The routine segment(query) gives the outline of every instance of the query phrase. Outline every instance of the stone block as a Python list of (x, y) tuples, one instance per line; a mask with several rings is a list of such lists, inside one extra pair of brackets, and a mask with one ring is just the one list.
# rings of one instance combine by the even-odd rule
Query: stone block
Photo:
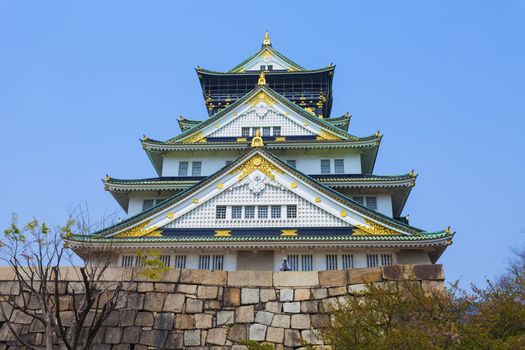
[(265, 310), (269, 312), (276, 313), (280, 313), (282, 308), (282, 304), (279, 302), (267, 302), (265, 306)]
[(176, 290), (177, 292), (187, 294), (191, 294), (195, 295), (197, 290), (197, 285), (193, 284), (178, 284)]
[(283, 304), (283, 312), (288, 313), (299, 313), (300, 311), (300, 302), (286, 302), (284, 303)]
[(320, 285), (324, 287), (343, 286), (347, 285), (347, 275), (346, 271), (342, 270), (331, 270), (327, 271), (319, 271), (319, 281)]
[(248, 306), (243, 306), (236, 308), (235, 313), (235, 322), (238, 323), (253, 323), (254, 321), (254, 308), (253, 304)]
[(296, 329), (309, 329), (311, 324), (310, 321), (310, 316), (307, 314), (297, 314), (291, 316), (291, 328)]
[(383, 280), (390, 281), (413, 280), (415, 279), (414, 266), (412, 265), (390, 265), (381, 267)]
[(233, 324), (235, 320), (234, 315), (234, 311), (218, 311), (216, 317), (217, 322), (217, 326)]
[(144, 293), (153, 292), (154, 290), (154, 284), (151, 282), (139, 282), (137, 287), (139, 293)]
[(177, 314), (175, 317), (175, 329), (194, 329), (194, 323), (195, 319), (194, 315), (181, 314)]
[(242, 345), (233, 345), (231, 349), (232, 350), (248, 350), (250, 349), (246, 346)]
[(225, 288), (224, 290), (223, 299), (223, 303), (225, 307), (238, 306), (240, 305), (241, 298), (240, 297), (240, 288)]
[(312, 345), (319, 345), (323, 344), (322, 340), (318, 338), (317, 334), (318, 333), (312, 330), (304, 330), (300, 332), (304, 343)]
[(331, 297), (333, 298), (329, 298), (321, 300), (321, 311), (325, 312), (329, 312), (333, 310), (337, 310), (339, 305), (339, 302), (337, 298), (335, 297)]
[(160, 312), (163, 311), (166, 295), (165, 293), (151, 292), (150, 293), (146, 293), (144, 304), (144, 309), (150, 311)]
[(228, 274), (228, 286), (245, 287), (272, 287), (273, 277), (273, 273), (270, 271), (229, 271)]
[(355, 284), (353, 285), (348, 285), (348, 293), (353, 295), (365, 293), (368, 289), (366, 284)]
[(107, 327), (105, 332), (104, 341), (109, 344), (117, 344), (121, 343), (122, 335), (122, 328), (118, 327)]
[(270, 325), (273, 319), (274, 314), (270, 312), (264, 311), (257, 311), (255, 319), (255, 322), (258, 323), (266, 325)]
[(187, 346), (197, 346), (201, 345), (201, 331), (199, 330), (188, 330), (184, 332), (184, 345)]
[(328, 295), (327, 288), (313, 288), (315, 289), (311, 289), (311, 291), (313, 299), (323, 299), (327, 297)]
[(158, 313), (154, 318), (154, 329), (168, 330), (172, 330), (173, 329), (174, 321), (174, 314), (169, 312), (164, 312), (166, 313)]
[(214, 286), (198, 286), (197, 293), (197, 297), (201, 299), (216, 299), (218, 296), (218, 287)]
[(213, 285), (222, 286), (226, 285), (227, 281), (227, 271), (215, 271), (201, 270), (185, 269), (181, 271), (180, 282), (186, 284), (192, 284)]
[(1, 283), (0, 284), (0, 295), (16, 295), (20, 294), (20, 286), (19, 282), (15, 281), (5, 281)]
[(136, 293), (132, 293), (127, 295), (127, 309), (132, 310), (139, 310), (143, 309), (144, 301), (144, 295), (142, 294)]
[(285, 329), (284, 332), (284, 345), (287, 347), (298, 347), (302, 345), (302, 341), (301, 336), (299, 331), (294, 329)]
[(441, 280), (441, 281), (445, 279), (443, 268), (442, 264), (425, 264), (423, 265), (415, 265), (413, 269), (415, 274), (416, 279), (421, 280)]
[(336, 287), (328, 288), (328, 294), (330, 297), (334, 296), (338, 296), (347, 294), (347, 290), (346, 286), (342, 286), (340, 287)]
[(182, 333), (170, 332), (166, 340), (165, 347), (167, 349), (183, 349), (184, 347), (184, 334)]
[(241, 304), (254, 304), (259, 303), (259, 289), (251, 288), (242, 288), (241, 291)]
[(283, 328), (290, 328), (291, 318), (289, 315), (275, 314), (271, 324), (272, 327)]
[(122, 343), (131, 344), (136, 344), (139, 342), (141, 331), (141, 327), (124, 327), (123, 329), (122, 340), (121, 338)]
[(207, 310), (217, 310), (221, 309), (221, 302), (217, 300), (204, 300), (204, 309)]
[(119, 326), (120, 316), (120, 312), (118, 311), (112, 311), (108, 316), (102, 323), (102, 326), (106, 326), (113, 327)]
[(271, 288), (265, 288), (260, 290), (260, 301), (262, 302), (266, 302), (273, 301), (277, 299), (275, 290)]
[(163, 348), (166, 339), (168, 334), (168, 332), (163, 330), (143, 330), (141, 334), (140, 340), (140, 344), (146, 345), (147, 346), (159, 348)]
[[(19, 310), (14, 310), (11, 316), (11, 321), (18, 324), (29, 325), (33, 322), (33, 317)], [(63, 311), (65, 312), (60, 312), (60, 315), (64, 321), (64, 324), (71, 325), (73, 324), (74, 316), (73, 312), (71, 311)]]
[(175, 284), (173, 283), (156, 283), (155, 282), (154, 287), (155, 292), (160, 292), (173, 293), (175, 290)]
[(186, 301), (186, 307), (185, 312), (188, 313), (202, 313), (203, 311), (203, 300), (193, 299), (188, 298)]
[(185, 296), (186, 295), (177, 293), (175, 294), (168, 294), (165, 301), (163, 311), (170, 312), (174, 312), (179, 313), (183, 311), (183, 308), (185, 300)]
[(294, 290), (292, 289), (282, 289), (279, 291), (280, 299), (278, 300), (283, 301), (293, 301), (294, 299)]
[(311, 292), (310, 294), (310, 289), (295, 289), (294, 298), (295, 301), (300, 301), (309, 300), (310, 298)]
[(330, 318), (329, 314), (314, 314), (312, 315), (311, 316), (311, 326), (314, 328), (319, 329), (327, 327), (330, 325)]
[(136, 326), (145, 327), (152, 327), (154, 322), (153, 314), (150, 312), (138, 312), (136, 316), (135, 323)]
[(237, 343), (241, 341), (247, 340), (247, 325), (243, 324), (234, 324), (229, 330), (227, 338), (231, 341), (233, 342), (237, 342)]
[(249, 328), (249, 340), (258, 341), (264, 341), (266, 337), (266, 333), (267, 327), (266, 325), (258, 324), (251, 324)]
[(204, 329), (211, 328), (212, 324), (213, 316), (208, 314), (196, 314), (195, 317), (195, 328), (200, 329)]
[(429, 281), (423, 280), (422, 282), (421, 280), (421, 285), (424, 292), (429, 294), (436, 293), (442, 293), (446, 290), (445, 289), (444, 281), (434, 280)]
[(207, 335), (206, 339), (206, 343), (216, 345), (225, 345), (227, 336), (228, 330), (227, 328), (212, 328), (214, 329), (209, 329)]
[(273, 283), (274, 287), (315, 287), (319, 285), (318, 272), (314, 271), (286, 271), (284, 272), (275, 272), (273, 275)]
[(159, 280), (165, 282), (169, 282), (174, 283), (179, 282), (181, 271), (180, 269), (170, 268), (168, 270), (163, 272), (160, 277)]
[(304, 313), (317, 313), (319, 310), (318, 306), (319, 302), (320, 301), (314, 300), (310, 300), (312, 301), (305, 301), (301, 302), (301, 312)]
[(382, 272), (380, 266), (375, 268), (361, 268), (351, 269), (347, 270), (348, 274), (348, 284), (354, 284), (369, 283), (378, 282), (382, 281)]
[(284, 328), (282, 328), (268, 327), (266, 334), (266, 341), (274, 343), (283, 343), (284, 337)]

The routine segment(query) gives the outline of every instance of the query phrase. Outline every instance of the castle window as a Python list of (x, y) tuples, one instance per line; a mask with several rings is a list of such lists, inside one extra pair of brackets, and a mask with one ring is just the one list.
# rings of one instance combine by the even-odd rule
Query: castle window
[(210, 268), (210, 264), (211, 256), (209, 255), (200, 255), (199, 258), (199, 263), (198, 268), (201, 270), (209, 270)]
[(242, 127), (241, 132), (241, 136), (244, 137), (249, 137), (250, 135), (250, 128), (248, 127)]
[(376, 267), (379, 265), (379, 261), (378, 256), (377, 254), (368, 254), (366, 255), (367, 263), (367, 267)]
[(152, 199), (145, 199), (143, 202), (142, 210), (145, 211), (151, 209), (154, 205), (154, 200)]
[(291, 167), (296, 168), (296, 160), (286, 160), (286, 163)]
[(247, 219), (251, 219), (255, 218), (255, 206), (246, 206), (245, 208), (244, 217)]
[(124, 267), (133, 267), (134, 265), (135, 260), (135, 256), (131, 255), (124, 255), (126, 256), (122, 256), (121, 266)]
[(393, 264), (393, 261), (392, 254), (381, 254), (381, 264), (382, 266), (391, 265)]
[(337, 270), (338, 268), (338, 259), (337, 254), (327, 254), (326, 257), (326, 269), (329, 270)]
[(276, 219), (280, 219), (281, 217), (281, 206), (271, 206), (271, 218)]
[(264, 219), (268, 218), (268, 206), (258, 206), (258, 218), (262, 218)]
[(275, 127), (273, 127), (273, 136), (278, 137), (276, 136), (281, 136), (281, 127), (277, 126)]
[(328, 159), (321, 159), (321, 174), (330, 174), (330, 160)]
[(226, 219), (226, 206), (216, 206), (216, 219)]
[(298, 271), (299, 269), (299, 255), (297, 254), (288, 254), (287, 256), (287, 260), (291, 271)]
[(212, 258), (212, 270), (223, 270), (224, 268), (224, 255), (213, 255)]
[(366, 205), (369, 209), (376, 210), (377, 210), (377, 198), (375, 197), (366, 197)]
[(269, 127), (263, 127), (262, 136), (270, 136), (271, 134), (271, 128)]
[(334, 159), (334, 172), (337, 174), (343, 174), (344, 172), (344, 159)]
[(174, 267), (178, 269), (182, 269), (186, 268), (186, 255), (175, 255), (174, 258)]
[(166, 267), (169, 267), (171, 262), (171, 256), (169, 255), (161, 255), (159, 259), (162, 264)]
[(184, 161), (186, 162), (179, 162), (179, 167), (178, 176), (187, 176), (188, 174), (188, 162)]
[(232, 219), (241, 219), (242, 217), (242, 206), (232, 206)]
[(304, 271), (312, 271), (313, 269), (313, 255), (311, 254), (305, 254), (301, 255), (301, 270)]
[(192, 176), (200, 176), (201, 174), (202, 162), (200, 161), (195, 161), (193, 162), (192, 163)]
[(354, 267), (353, 259), (353, 255), (351, 254), (342, 254), (342, 268), (345, 269), (350, 269)]
[(288, 219), (293, 218), (297, 218), (297, 206), (295, 205), (287, 205), (287, 217)]

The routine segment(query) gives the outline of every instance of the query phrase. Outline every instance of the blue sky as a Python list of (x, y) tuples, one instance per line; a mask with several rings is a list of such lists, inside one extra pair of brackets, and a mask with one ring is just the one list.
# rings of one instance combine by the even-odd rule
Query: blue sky
[(434, 231), (450, 225), (457, 233), (454, 243), (442, 257), (448, 279), (480, 283), (504, 269), (511, 248), (525, 244), (524, 134), (525, 128), (525, 3), (521, 1), (386, 1), (295, 2), (271, 1), (260, 3), (233, 1), (187, 2), (183, 5), (173, 1), (75, 1), (29, 2), (0, 0), (0, 226), (5, 227), (14, 211), (24, 219), (35, 216), (57, 224), (65, 220), (67, 204), (87, 203), (94, 217), (120, 209), (99, 181), (106, 173), (119, 178), (155, 177), (155, 173), (138, 140), (144, 134), (156, 139), (166, 139), (180, 133), (176, 120), (179, 115), (202, 120), (206, 114), (194, 66), (226, 71), (259, 49), (265, 30), (269, 30), (274, 47), (308, 69), (335, 63), (333, 116), (349, 112), (353, 115), (350, 132), (363, 137), (381, 130), (384, 136), (375, 170), (378, 174), (405, 173), (414, 168), (420, 175), (404, 212), (409, 214), (413, 225)]

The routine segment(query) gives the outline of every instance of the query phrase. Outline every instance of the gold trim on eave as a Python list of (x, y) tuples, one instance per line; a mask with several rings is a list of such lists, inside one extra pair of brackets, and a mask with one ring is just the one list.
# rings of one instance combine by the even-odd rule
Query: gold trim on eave
[(186, 143), (191, 143), (202, 142), (206, 142), (206, 138), (202, 135), (202, 132), (198, 132), (190, 136), (186, 139), (181, 142)]
[(118, 238), (127, 237), (131, 237), (154, 236), (160, 236), (162, 235), (160, 230), (156, 230), (159, 228), (155, 226), (152, 226), (146, 229), (146, 225), (147, 226), (150, 224), (151, 220), (148, 220), (132, 228), (122, 232), (114, 236), (114, 237)]
[(319, 134), (317, 135), (316, 140), (341, 140), (341, 138), (340, 137), (328, 132), (324, 130), (321, 130)]
[(396, 231), (379, 224), (376, 223), (368, 219), (365, 219), (366, 223), (366, 225), (362, 225), (358, 224), (355, 226), (359, 229), (355, 234), (359, 235), (363, 235), (363, 233), (365, 233), (371, 235), (400, 235), (400, 233)]
[(256, 154), (246, 161), (232, 170), (229, 174), (235, 174), (241, 172), (238, 176), (238, 180), (241, 180), (255, 171), (258, 170), (273, 180), (275, 180), (275, 176), (273, 172), (284, 174), (282, 170), (258, 154)]

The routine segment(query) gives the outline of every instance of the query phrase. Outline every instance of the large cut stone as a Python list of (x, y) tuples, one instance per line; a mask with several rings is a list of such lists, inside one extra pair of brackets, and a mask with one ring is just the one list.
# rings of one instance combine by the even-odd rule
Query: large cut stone
[(304, 313), (317, 313), (318, 311), (318, 303), (320, 303), (316, 300), (312, 300), (314, 301), (305, 301), (301, 302), (301, 312)]
[(144, 305), (144, 309), (149, 311), (153, 311), (160, 312), (162, 311), (164, 307), (164, 303), (166, 295), (165, 293), (152, 292), (148, 293), (147, 293), (145, 298)]
[(300, 301), (309, 300), (310, 298), (310, 289), (296, 289), (295, 291), (294, 300), (296, 301)]
[(233, 342), (239, 342), (245, 340), (247, 340), (247, 325), (243, 324), (234, 324), (229, 330), (228, 335), (228, 339)]
[(120, 324), (118, 324), (122, 327), (126, 327), (135, 325), (135, 319), (137, 314), (137, 310), (122, 310), (120, 316)]
[(188, 330), (184, 332), (184, 345), (187, 346), (199, 346), (201, 343), (201, 331), (199, 330)]
[(174, 319), (174, 314), (172, 313), (158, 313), (155, 317), (154, 324), (154, 328), (156, 329), (169, 330), (173, 329)]
[(203, 300), (193, 299), (188, 298), (186, 301), (186, 313), (202, 313), (203, 309)]
[(278, 292), (280, 292), (280, 301), (293, 301), (294, 297), (294, 290), (292, 289), (282, 289)]
[(266, 325), (270, 325), (272, 321), (274, 314), (270, 312), (263, 311), (259, 311), (256, 313), (255, 322), (258, 323)]
[(417, 280), (444, 280), (445, 278), (442, 264), (426, 264), (424, 265), (414, 265), (414, 272)]
[(298, 314), (296, 315), (292, 315), (291, 320), (291, 328), (298, 329), (309, 329), (310, 327), (310, 316), (307, 314)]
[(275, 290), (270, 288), (265, 288), (260, 290), (260, 296), (261, 302), (266, 302), (273, 301), (277, 299)]
[(300, 311), (300, 302), (285, 302), (287, 303), (283, 303), (283, 312), (288, 313), (299, 313)]
[(105, 333), (104, 341), (109, 344), (118, 344), (121, 342), (122, 334), (122, 328), (118, 327), (107, 327)]
[(170, 332), (166, 340), (165, 347), (167, 349), (183, 349), (184, 347), (184, 335), (185, 334), (181, 333)]
[(225, 288), (224, 290), (223, 303), (225, 307), (235, 306), (239, 306), (240, 304), (240, 288)]
[(435, 293), (443, 293), (445, 289), (444, 281), (440, 281), (436, 280), (430, 281), (423, 280), (422, 282), (421, 280), (421, 285), (425, 293), (430, 293), (428, 294)]
[(327, 297), (328, 295), (327, 289), (325, 288), (316, 288), (311, 290), (312, 296), (315, 299), (323, 299)]
[(235, 319), (234, 318), (234, 311), (218, 311), (217, 314), (217, 326), (233, 324)]
[(271, 324), (272, 327), (285, 328), (290, 328), (290, 317), (289, 315), (275, 314)]
[(244, 304), (254, 304), (259, 303), (259, 289), (249, 288), (242, 288), (241, 293), (241, 303)]
[(345, 286), (347, 283), (347, 275), (346, 271), (342, 270), (331, 270), (327, 271), (319, 271), (319, 281), (320, 285), (325, 287), (338, 286)]
[(290, 329), (286, 329), (284, 332), (284, 345), (287, 347), (297, 347), (302, 345), (301, 336), (298, 330)]
[(266, 337), (266, 341), (274, 343), (282, 343), (284, 338), (284, 328), (280, 328), (268, 327)]
[(186, 269), (181, 271), (180, 282), (186, 284), (192, 284), (213, 285), (222, 286), (226, 285), (227, 279), (227, 271), (216, 271), (200, 270)]
[(311, 330), (303, 330), (301, 333), (303, 340), (306, 344), (316, 345), (320, 345), (324, 343), (317, 337), (317, 336), (316, 332)]
[(206, 339), (206, 343), (216, 345), (225, 345), (226, 341), (226, 337), (228, 332), (228, 328), (214, 328), (208, 330), (207, 338)]
[(344, 286), (340, 286), (342, 287), (336, 287), (328, 288), (328, 295), (331, 296), (336, 296), (345, 295), (347, 292), (347, 288)]
[(375, 268), (359, 268), (346, 270), (348, 271), (348, 283), (351, 284), (369, 283), (378, 282), (382, 281), (382, 276), (381, 267)]
[(140, 327), (124, 327), (123, 330), (122, 339), (122, 343), (131, 344), (135, 344), (139, 342), (141, 332), (142, 328)]
[(155, 283), (154, 288), (155, 291), (158, 292), (164, 292), (171, 293), (175, 291), (175, 284), (173, 283)]
[(153, 318), (153, 314), (150, 312), (138, 312), (135, 321), (135, 325), (141, 327), (149, 327), (153, 326), (154, 319)]
[(184, 294), (180, 294), (176, 293), (178, 294), (168, 294), (165, 301), (164, 307), (164, 311), (169, 312), (174, 312), (179, 313), (183, 311), (183, 308), (185, 299), (185, 295)]
[(254, 324), (250, 326), (249, 331), (249, 340), (260, 341), (264, 341), (266, 336), (266, 332), (267, 326), (260, 324)]
[(153, 347), (159, 348), (163, 348), (166, 339), (168, 334), (168, 332), (163, 330), (143, 330), (141, 335), (140, 342), (141, 344)]
[(348, 293), (351, 294), (360, 294), (365, 292), (369, 289), (368, 288), (366, 284), (356, 284), (352, 285), (349, 285), (348, 288)]
[(232, 271), (228, 273), (228, 286), (251, 287), (272, 287), (272, 281), (273, 273), (270, 271)]
[(197, 289), (197, 285), (193, 284), (179, 284), (177, 287), (177, 292), (183, 293), (186, 294), (196, 294)]
[(218, 287), (212, 286), (199, 286), (197, 292), (197, 297), (201, 299), (216, 299), (218, 295)]
[(131, 293), (133, 294), (128, 294), (127, 299), (127, 309), (134, 310), (140, 310), (143, 308), (144, 302), (144, 296), (143, 294), (135, 293)]
[(212, 321), (213, 317), (212, 315), (204, 314), (196, 314), (195, 317), (195, 328), (200, 329), (204, 329), (211, 328), (212, 326)]
[(267, 302), (265, 306), (265, 310), (269, 312), (276, 313), (280, 313), (281, 311), (282, 304), (279, 302)]
[(314, 314), (312, 315), (311, 316), (311, 323), (312, 327), (318, 329), (328, 327), (330, 324), (330, 318), (329, 314)]
[(248, 306), (244, 306), (238, 307), (235, 311), (235, 322), (238, 323), (253, 323), (254, 321), (254, 308), (253, 304)]
[(288, 271), (284, 272), (275, 272), (273, 276), (273, 283), (275, 287), (313, 287), (318, 286), (319, 282), (318, 275), (318, 271)]
[(181, 314), (177, 314), (175, 320), (175, 328), (178, 329), (194, 329), (194, 315)]
[(411, 280), (415, 280), (415, 275), (413, 265), (388, 265), (381, 267), (382, 273), (382, 279), (390, 281)]

